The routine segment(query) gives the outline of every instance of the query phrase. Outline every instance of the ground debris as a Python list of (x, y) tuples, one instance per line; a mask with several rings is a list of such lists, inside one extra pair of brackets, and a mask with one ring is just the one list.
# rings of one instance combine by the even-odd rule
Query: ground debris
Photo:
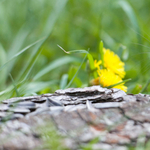
[(58, 133), (64, 137), (63, 142), (68, 148), (76, 150), (82, 147), (86, 147), (88, 143), (96, 139), (95, 143), (92, 144), (92, 149), (114, 150), (128, 150), (128, 145), (135, 146), (140, 138), (143, 137), (145, 143), (149, 141), (150, 133), (150, 95), (139, 94), (135, 95), (131, 94), (127, 94), (121, 90), (115, 89), (109, 89), (103, 88), (99, 86), (91, 86), (93, 87), (77, 88), (71, 88), (63, 90), (58, 90), (53, 94), (45, 94), (37, 96), (33, 96), (14, 98), (3, 100), (0, 106), (0, 149), (7, 149), (11, 150), (16, 149), (34, 149), (41, 146), (44, 142), (41, 134), (37, 128), (44, 125), (47, 121), (52, 123), (55, 127)]

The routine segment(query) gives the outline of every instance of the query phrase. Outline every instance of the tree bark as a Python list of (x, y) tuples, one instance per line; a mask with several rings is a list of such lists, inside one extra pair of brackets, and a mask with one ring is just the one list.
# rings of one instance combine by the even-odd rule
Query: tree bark
[(116, 89), (109, 89), (103, 88), (99, 86), (91, 86), (93, 87), (77, 88), (71, 88), (63, 90), (58, 90), (53, 94), (45, 94), (37, 96), (19, 97), (3, 100), (0, 106), (0, 118), (1, 122), (0, 129), (1, 129), (0, 140), (1, 149), (31, 149), (39, 147), (44, 143), (43, 139), (41, 137), (42, 133), (36, 128), (44, 127), (47, 123), (52, 123), (55, 127), (57, 132), (63, 136), (63, 141), (65, 146), (71, 149), (75, 150), (84, 147), (89, 146), (89, 142), (93, 142), (90, 149), (117, 150), (126, 150), (130, 147), (133, 147), (139, 144), (143, 144), (144, 147), (149, 140), (150, 134), (150, 95), (139, 94), (135, 95), (131, 94), (127, 94), (123, 91)]

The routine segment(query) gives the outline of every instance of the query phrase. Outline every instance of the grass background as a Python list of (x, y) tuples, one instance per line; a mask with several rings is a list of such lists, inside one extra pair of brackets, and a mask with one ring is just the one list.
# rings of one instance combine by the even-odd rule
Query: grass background
[[(85, 54), (80, 53), (68, 55), (61, 50), (58, 46), (59, 45), (67, 51), (74, 50), (89, 50), (94, 59), (98, 59), (99, 52), (98, 47), (101, 40), (104, 42), (104, 47), (109, 48), (119, 55), (121, 59), (125, 62), (126, 75), (125, 79), (131, 78), (132, 80), (126, 84), (128, 88), (128, 93), (140, 93), (138, 92), (150, 93), (149, 79), (150, 69), (150, 55), (149, 51), (150, 43), (150, 38), (149, 36), (150, 30), (149, 26), (150, 22), (149, 13), (150, 15), (150, 1), (146, 0), (139, 1), (135, 0), (93, 0), (95, 1), (87, 0), (19, 0), (0, 0), (0, 100), (16, 96), (23, 96), (40, 94), (44, 93), (53, 92), (58, 89), (62, 89), (66, 87), (69, 82), (74, 78), (74, 79), (70, 87), (81, 87), (88, 86), (88, 81), (94, 77), (89, 76), (88, 67), (88, 62), (86, 61), (82, 64)], [(73, 75), (78, 71), (77, 77)], [(134, 149), (140, 149), (139, 147)]]
[[(106, 1), (98, 0), (81, 0), (53, 0), (49, 1), (45, 0), (0, 0), (0, 80), (0, 99), (9, 98), (15, 96), (22, 96), (39, 94), (53, 92), (57, 89), (64, 88), (71, 80), (81, 64), (85, 54), (73, 54), (69, 55), (63, 52), (58, 46), (59, 45), (67, 51), (74, 50), (89, 50), (94, 59), (98, 59), (98, 49), (99, 43), (102, 39), (105, 48), (109, 48), (120, 56), (120, 57), (125, 63), (126, 75), (125, 79), (131, 78), (132, 80), (125, 85), (128, 86), (128, 93), (138, 93), (140, 92), (149, 93), (150, 89), (149, 84), (149, 70), (150, 66), (149, 61), (149, 41), (150, 25), (149, 12), (150, 2), (145, 0), (137, 2), (136, 0), (128, 1), (130, 0), (104, 0)], [(81, 87), (88, 86), (89, 80), (93, 78), (88, 72), (88, 64), (86, 60), (81, 67), (73, 81), (70, 87)]]

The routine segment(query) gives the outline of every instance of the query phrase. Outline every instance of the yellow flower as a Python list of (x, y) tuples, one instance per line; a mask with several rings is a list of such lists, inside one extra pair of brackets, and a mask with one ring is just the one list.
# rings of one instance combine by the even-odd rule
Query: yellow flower
[(102, 64), (102, 61), (100, 59), (97, 63), (97, 60), (95, 60), (94, 63), (95, 68), (99, 69), (101, 64)]
[[(103, 87), (107, 87), (111, 85), (118, 84), (116, 83), (122, 82), (122, 81), (121, 77), (115, 74), (110, 70), (108, 69), (102, 69), (100, 70), (99, 68), (98, 72), (100, 80), (99, 78), (99, 84), (103, 86)], [(123, 85), (125, 84), (123, 83), (118, 85), (117, 85), (112, 88), (115, 88), (120, 89), (126, 92), (127, 91), (127, 87)]]
[(108, 50), (110, 49), (105, 49), (104, 47), (103, 51), (104, 49), (104, 67), (110, 70), (121, 77), (122, 79), (125, 75), (124, 66), (125, 64), (120, 60), (119, 56), (114, 53), (115, 52)]
[[(97, 61), (97, 60), (94, 61), (94, 65), (97, 70), (97, 72), (99, 76), (98, 78), (94, 79), (89, 83), (92, 85), (99, 85), (99, 84), (103, 87), (107, 87), (118, 83), (121, 82), (122, 82), (122, 78), (125, 76), (124, 65), (125, 65), (120, 59), (118, 55), (117, 55), (113, 52), (108, 49), (103, 48), (104, 52), (104, 68), (106, 69), (101, 69), (100, 66), (102, 63), (102, 61), (101, 60)], [(127, 91), (127, 87), (123, 85), (125, 84), (123, 83), (120, 84), (115, 86), (112, 88), (117, 88), (122, 90), (126, 92)]]

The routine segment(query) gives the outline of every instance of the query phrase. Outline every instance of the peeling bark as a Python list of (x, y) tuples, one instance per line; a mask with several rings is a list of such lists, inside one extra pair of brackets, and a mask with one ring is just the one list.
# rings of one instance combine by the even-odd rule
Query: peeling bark
[[(84, 146), (94, 139), (98, 137), (98, 141), (92, 145), (92, 149), (100, 149), (107, 150), (111, 149), (126, 150), (128, 149), (128, 145), (135, 146), (138, 142), (141, 137), (145, 144), (149, 141), (150, 135), (150, 95), (139, 94), (135, 95), (131, 94), (127, 94), (121, 90), (115, 89), (109, 89), (103, 88), (99, 86), (91, 86), (93, 87), (77, 88), (72, 88), (64, 90), (58, 90), (53, 94), (45, 94), (38, 96), (20, 97), (3, 100), (0, 106), (0, 121), (1, 123), (0, 128), (1, 132), (0, 137), (1, 145), (0, 149), (32, 149), (40, 146), (43, 142), (41, 138), (39, 133), (35, 129), (48, 121), (53, 123), (57, 129), (57, 131), (64, 136), (63, 142), (64, 140), (65, 145), (71, 149), (79, 149), (79, 147)], [(11, 138), (7, 137), (11, 136)]]

